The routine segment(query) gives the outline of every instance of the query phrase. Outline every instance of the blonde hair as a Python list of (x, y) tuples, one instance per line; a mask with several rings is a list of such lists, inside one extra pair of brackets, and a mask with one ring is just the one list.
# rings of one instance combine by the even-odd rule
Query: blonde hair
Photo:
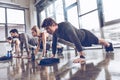
[(36, 32), (38, 37), (40, 34), (40, 29), (35, 25), (30, 29)]

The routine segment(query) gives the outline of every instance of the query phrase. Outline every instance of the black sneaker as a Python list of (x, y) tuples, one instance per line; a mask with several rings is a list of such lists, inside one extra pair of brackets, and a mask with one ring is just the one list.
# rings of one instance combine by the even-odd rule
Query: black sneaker
[(12, 59), (12, 55), (11, 57), (3, 56), (1, 58), (0, 56), (0, 61), (11, 60)]
[(46, 59), (41, 59), (39, 63), (39, 65), (44, 66), (53, 66), (51, 65), (56, 64), (60, 62), (60, 59), (58, 58), (44, 58)]
[(80, 64), (85, 64), (86, 63), (85, 56), (81, 55), (80, 54), (80, 59), (84, 60), (80, 62), (82, 63)]
[(63, 47), (59, 48), (57, 48), (57, 53), (62, 53), (63, 51)]
[(112, 43), (108, 43), (110, 44), (109, 47), (105, 47), (105, 51), (107, 52), (112, 51), (114, 51)]
[(81, 55), (80, 54), (80, 58), (85, 59), (85, 56)]

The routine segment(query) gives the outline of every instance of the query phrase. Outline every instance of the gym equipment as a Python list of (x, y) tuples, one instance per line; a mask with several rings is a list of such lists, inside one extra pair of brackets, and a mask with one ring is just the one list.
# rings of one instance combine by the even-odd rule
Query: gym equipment
[(11, 60), (12, 59), (12, 55), (11, 51), (7, 51), (7, 54), (5, 56), (1, 56), (0, 59), (0, 61)]
[(58, 58), (47, 58), (40, 60), (39, 65), (44, 66), (53, 66), (51, 65), (56, 64), (60, 62), (60, 59)]
[(7, 56), (4, 56), (0, 57), (0, 61), (11, 60), (12, 60), (12, 55), (11, 51), (8, 51), (6, 55)]
[(0, 61), (11, 60), (12, 58), (13, 57), (2, 56), (1, 58), (0, 56)]

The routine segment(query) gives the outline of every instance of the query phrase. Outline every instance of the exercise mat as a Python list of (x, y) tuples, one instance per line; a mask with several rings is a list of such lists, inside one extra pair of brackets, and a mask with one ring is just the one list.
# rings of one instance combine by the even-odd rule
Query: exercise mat
[(11, 60), (13, 58), (11, 57), (2, 56), (1, 58), (0, 56), (0, 61)]
[(39, 63), (39, 65), (44, 66), (51, 66), (52, 65), (60, 62), (60, 59), (58, 58), (44, 58), (46, 59), (41, 59)]

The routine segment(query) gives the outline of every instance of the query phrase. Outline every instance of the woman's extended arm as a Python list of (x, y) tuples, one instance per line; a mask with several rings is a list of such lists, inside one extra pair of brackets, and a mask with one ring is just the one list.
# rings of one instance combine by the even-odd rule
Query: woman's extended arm
[(14, 42), (15, 40), (15, 53), (19, 54), (20, 50), (20, 43), (19, 39), (15, 39)]
[(47, 38), (46, 34), (48, 33), (44, 32), (42, 34), (42, 41), (43, 45), (42, 43), (43, 47), (43, 56), (45, 56), (46, 50), (46, 36)]

